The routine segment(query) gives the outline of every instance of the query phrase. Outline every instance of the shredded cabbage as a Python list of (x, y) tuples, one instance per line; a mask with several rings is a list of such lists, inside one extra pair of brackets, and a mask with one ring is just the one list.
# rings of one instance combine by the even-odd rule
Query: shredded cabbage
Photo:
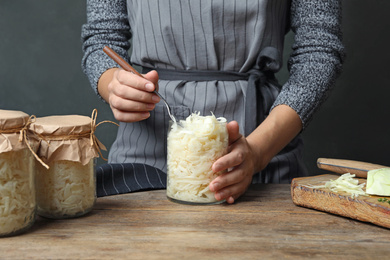
[(220, 172), (213, 172), (211, 168), (213, 163), (227, 152), (228, 139), (228, 135), (226, 127), (226, 119), (221, 117), (217, 119), (214, 115), (208, 116), (200, 116), (199, 113), (194, 113), (178, 123), (174, 122), (168, 135), (168, 152), (167, 161), (168, 173), (167, 196), (173, 199), (181, 201), (197, 203), (210, 203), (216, 201), (214, 193), (210, 191), (208, 187), (210, 182), (222, 173)]
[(327, 181), (324, 185), (314, 186), (312, 187), (315, 188), (325, 188), (329, 189), (334, 192), (338, 193), (339, 192), (345, 192), (351, 194), (351, 197), (354, 198), (358, 197), (360, 195), (367, 196), (366, 192), (362, 189), (365, 185), (365, 183), (361, 183), (360, 185), (358, 179), (355, 179), (355, 174), (346, 173), (342, 175), (338, 178), (339, 179)]
[(35, 195), (34, 177), (33, 170), (34, 160), (29, 149), (22, 149), (22, 150), (0, 153), (0, 235), (7, 235), (21, 231), (34, 223), (35, 219), (36, 202)]
[(49, 164), (49, 170), (38, 164), (36, 173), (37, 183), (37, 196), (38, 214), (45, 217), (54, 218), (59, 218), (74, 217), (83, 215), (91, 210), (96, 200), (96, 189), (94, 167), (94, 160), (92, 159), (89, 164), (83, 165), (79, 162), (65, 161), (56, 161)]

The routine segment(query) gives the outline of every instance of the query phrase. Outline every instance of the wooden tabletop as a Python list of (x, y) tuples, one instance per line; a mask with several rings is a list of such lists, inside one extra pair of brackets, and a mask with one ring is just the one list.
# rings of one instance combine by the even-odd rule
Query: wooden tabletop
[(166, 200), (165, 190), (150, 191), (99, 198), (93, 211), (82, 218), (63, 220), (49, 220), (40, 217), (29, 231), (22, 235), (0, 239), (0, 259), (254, 259), (307, 258), (338, 259), (342, 257), (346, 259), (384, 259), (390, 254), (390, 230), (370, 224), (294, 205), (291, 200), (290, 185), (284, 184), (263, 184), (254, 186), (238, 201), (234, 205), (193, 206), (177, 204)]

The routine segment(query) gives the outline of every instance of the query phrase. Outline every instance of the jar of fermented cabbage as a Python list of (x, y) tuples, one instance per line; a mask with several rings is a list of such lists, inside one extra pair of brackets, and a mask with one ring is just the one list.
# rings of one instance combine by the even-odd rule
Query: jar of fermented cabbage
[(49, 218), (58, 219), (79, 217), (88, 213), (92, 210), (96, 200), (96, 185), (95, 164), (101, 144), (97, 140), (94, 134), (95, 126), (95, 119), (86, 116), (74, 115), (65, 115), (61, 116), (51, 116), (36, 118), (35, 122), (29, 126), (32, 138), (39, 144), (37, 153), (46, 165), (37, 164), (36, 168), (37, 204), (37, 209), (38, 215)]
[(26, 135), (26, 128), (30, 121), (30, 117), (25, 113), (20, 111), (0, 110), (0, 237), (16, 235), (25, 231), (34, 224), (36, 215), (36, 202), (34, 180), (34, 166), (35, 160), (33, 156), (32, 151), (29, 147)]
[(212, 166), (215, 161), (227, 153), (228, 139), (228, 135), (225, 118), (217, 118), (213, 115), (209, 116), (201, 116), (198, 114), (194, 113), (184, 120), (177, 122), (171, 122), (169, 127), (167, 140), (167, 196), (171, 201), (188, 204), (215, 204), (223, 202), (215, 199), (214, 193), (209, 190), (209, 183), (223, 172), (213, 172)]

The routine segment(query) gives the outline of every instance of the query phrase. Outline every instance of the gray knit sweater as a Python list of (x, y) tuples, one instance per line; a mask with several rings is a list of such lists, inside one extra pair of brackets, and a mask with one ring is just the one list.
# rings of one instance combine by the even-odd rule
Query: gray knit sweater
[[(305, 128), (315, 112), (327, 97), (341, 70), (344, 52), (341, 36), (341, 0), (314, 0), (310, 1), (304, 0), (279, 0), (290, 7), (287, 26), (296, 34), (292, 52), (288, 64), (290, 76), (273, 105), (273, 107), (281, 104), (285, 104), (296, 110), (302, 121)], [(82, 28), (82, 35), (84, 56), (82, 62), (82, 67), (97, 94), (97, 83), (102, 73), (109, 68), (118, 66), (102, 52), (103, 45), (110, 45), (121, 55), (130, 61), (128, 53), (132, 31), (129, 22), (129, 7), (138, 10), (138, 6), (128, 7), (126, 1), (120, 0), (87, 0), (87, 22)], [(172, 1), (151, 1), (147, 0), (141, 4), (153, 5), (153, 3), (164, 4), (163, 9), (168, 5), (173, 10), (178, 10), (181, 6), (170, 5)], [(194, 2), (202, 4), (204, 9), (209, 1), (198, 0)], [(144, 24), (151, 17), (142, 17)], [(139, 58), (138, 61), (148, 63), (146, 59)], [(268, 1), (258, 1), (257, 5)], [(238, 6), (242, 1), (237, 1)], [(188, 15), (194, 15), (191, 11)], [(165, 16), (160, 16), (161, 20)], [(158, 18), (157, 14), (154, 19)]]

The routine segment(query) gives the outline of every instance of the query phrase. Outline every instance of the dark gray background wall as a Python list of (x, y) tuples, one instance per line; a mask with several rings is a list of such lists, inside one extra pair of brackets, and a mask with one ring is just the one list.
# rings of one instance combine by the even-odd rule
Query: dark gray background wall
[[(109, 107), (96, 97), (81, 69), (80, 62), (82, 56), (80, 36), (80, 27), (85, 21), (85, 0), (0, 0), (0, 109), (19, 110), (38, 116), (76, 114), (89, 116), (94, 108), (98, 108), (98, 121), (114, 120)], [(390, 146), (389, 122), (390, 116), (390, 53), (390, 20), (388, 12), (390, 8), (390, 0), (343, 0), (343, 11), (344, 42), (347, 49), (347, 57), (343, 74), (339, 79), (331, 95), (303, 134), (306, 145), (305, 160), (311, 174), (323, 173), (316, 168), (317, 157), (328, 157), (367, 161), (390, 166), (389, 150)], [(102, 124), (97, 131), (97, 137), (108, 147), (113, 143), (117, 127), (110, 124)], [(285, 63), (290, 51), (293, 36), (290, 32), (286, 37)], [(285, 67), (278, 75), (280, 81), (284, 82), (289, 75)]]

